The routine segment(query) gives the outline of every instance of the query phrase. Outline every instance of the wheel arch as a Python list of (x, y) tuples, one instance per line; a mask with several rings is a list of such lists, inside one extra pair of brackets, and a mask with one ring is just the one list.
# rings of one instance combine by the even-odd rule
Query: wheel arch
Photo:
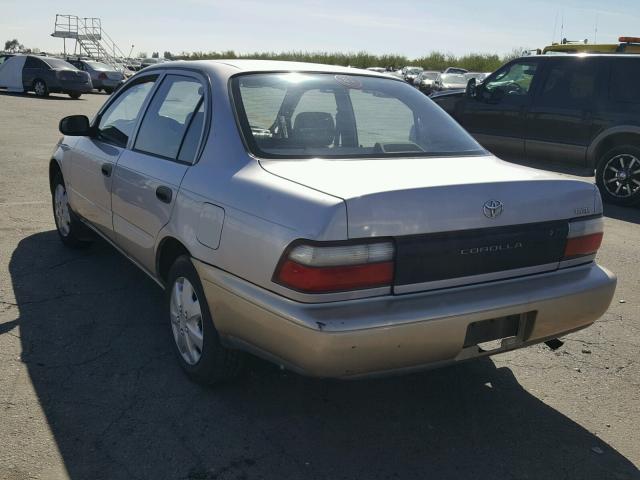
[(56, 174), (60, 173), (62, 176), (62, 170), (61, 166), (59, 162), (56, 158), (51, 158), (50, 162), (49, 163), (49, 184), (51, 193), (53, 193), (53, 182), (55, 178)]
[(609, 129), (603, 132), (596, 137), (587, 150), (587, 165), (595, 169), (602, 155), (616, 146), (627, 144), (635, 145), (640, 148), (640, 126), (622, 126)]
[(158, 279), (164, 284), (166, 283), (170, 268), (177, 258), (182, 255), (186, 255), (190, 256), (191, 254), (185, 244), (178, 239), (172, 236), (165, 236), (159, 243), (156, 252), (156, 274)]

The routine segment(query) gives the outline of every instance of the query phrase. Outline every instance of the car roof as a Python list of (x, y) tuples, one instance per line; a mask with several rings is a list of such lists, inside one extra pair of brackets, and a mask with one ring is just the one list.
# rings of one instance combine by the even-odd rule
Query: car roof
[(224, 77), (229, 77), (243, 73), (276, 72), (307, 72), (330, 73), (353, 74), (384, 78), (386, 79), (393, 78), (388, 75), (364, 69), (332, 65), (300, 62), (266, 60), (223, 59), (217, 60), (174, 61), (160, 64), (152, 65), (144, 69), (145, 73), (158, 69), (189, 68), (194, 68), (202, 70)]
[(560, 58), (574, 57), (585, 58), (599, 57), (618, 58), (640, 58), (640, 54), (614, 53), (609, 53), (605, 54), (599, 53), (562, 53), (558, 54), (544, 54), (519, 57), (523, 59), (532, 58), (545, 58), (543, 59)]

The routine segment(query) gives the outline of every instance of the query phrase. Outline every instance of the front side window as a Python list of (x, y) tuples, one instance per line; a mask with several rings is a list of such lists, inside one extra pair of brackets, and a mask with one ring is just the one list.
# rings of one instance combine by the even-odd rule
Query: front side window
[(256, 155), (265, 158), (350, 158), (373, 157), (479, 155), (487, 154), (482, 147), (442, 110), (416, 89), (400, 81), (376, 77), (319, 73), (261, 73), (240, 75), (233, 78), (231, 86), (240, 124), (249, 149)]
[(509, 65), (501, 70), (494, 76), (484, 84), (482, 91), (483, 97), (488, 100), (500, 100), (505, 97), (521, 97), (528, 96), (538, 67), (537, 62), (517, 62)]
[(154, 84), (156, 76), (142, 78), (142, 80), (123, 91), (109, 106), (102, 114), (98, 126), (98, 138), (123, 148), (127, 146), (128, 140), (132, 134), (142, 107)]
[(204, 100), (204, 90), (202, 84), (194, 78), (176, 75), (167, 75), (151, 102), (143, 119), (137, 136), (134, 148), (139, 151), (148, 153), (171, 159), (177, 159), (187, 130), (191, 123), (201, 124), (205, 112), (197, 112)]

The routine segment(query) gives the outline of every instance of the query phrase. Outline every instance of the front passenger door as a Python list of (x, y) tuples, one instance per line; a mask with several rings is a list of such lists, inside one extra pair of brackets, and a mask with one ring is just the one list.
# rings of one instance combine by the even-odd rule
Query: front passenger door
[(105, 235), (111, 237), (113, 228), (112, 218), (111, 197), (112, 178), (116, 163), (129, 142), (143, 107), (158, 75), (152, 75), (141, 78), (127, 86), (98, 116), (95, 123), (96, 135), (91, 137), (79, 137), (71, 156), (72, 167), (70, 171), (69, 185), (70, 199), (74, 211), (89, 221)]
[(150, 103), (138, 129), (133, 148), (123, 152), (116, 167), (112, 192), (113, 220), (117, 243), (129, 254), (148, 270), (153, 272), (155, 265), (154, 247), (156, 238), (162, 227), (168, 223), (182, 179), (189, 166), (195, 161), (205, 124), (206, 102), (205, 84), (199, 76), (186, 72), (165, 74)]
[(506, 158), (523, 158), (525, 151), (524, 147), (526, 112), (530, 104), (538, 68), (538, 61), (531, 59), (526, 59), (513, 62), (504, 66), (479, 86), (476, 97), (472, 98), (465, 98), (461, 104), (462, 110), (458, 115), (463, 126), (486, 148), (495, 155)]

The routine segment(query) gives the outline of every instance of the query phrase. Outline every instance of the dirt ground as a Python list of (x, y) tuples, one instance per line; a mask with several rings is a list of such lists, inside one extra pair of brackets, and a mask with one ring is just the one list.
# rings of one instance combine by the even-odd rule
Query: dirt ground
[(107, 96), (99, 94), (85, 95), (78, 101), (55, 95), (48, 99), (0, 93), (0, 479), (349, 479), (640, 479), (640, 209), (606, 208), (606, 236), (598, 261), (619, 276), (618, 290), (609, 311), (596, 325), (567, 337), (565, 345), (555, 352), (543, 345), (438, 370), (408, 376), (364, 381), (324, 381), (304, 378), (255, 359), (246, 376), (237, 383), (214, 389), (198, 387), (186, 379), (172, 355), (170, 334), (161, 307), (161, 289), (101, 240), (81, 252), (64, 249), (54, 231), (46, 169), (56, 140), (59, 118), (73, 113), (94, 114)]

